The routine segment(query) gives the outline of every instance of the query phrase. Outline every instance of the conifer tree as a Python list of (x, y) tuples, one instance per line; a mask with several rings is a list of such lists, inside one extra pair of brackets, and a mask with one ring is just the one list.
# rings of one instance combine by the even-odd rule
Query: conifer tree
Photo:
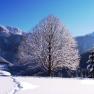
[(92, 50), (91, 51), (89, 56), (89, 60), (87, 61), (88, 65), (87, 64), (88, 77), (93, 78), (94, 78), (94, 49)]

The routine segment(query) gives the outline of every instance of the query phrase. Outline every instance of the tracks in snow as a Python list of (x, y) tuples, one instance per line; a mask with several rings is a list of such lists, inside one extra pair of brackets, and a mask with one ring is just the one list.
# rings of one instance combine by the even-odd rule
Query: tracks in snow
[(20, 83), (21, 82), (19, 82), (12, 76), (8, 76), (11, 78), (15, 85), (14, 89), (8, 94), (16, 94), (19, 90), (23, 88)]

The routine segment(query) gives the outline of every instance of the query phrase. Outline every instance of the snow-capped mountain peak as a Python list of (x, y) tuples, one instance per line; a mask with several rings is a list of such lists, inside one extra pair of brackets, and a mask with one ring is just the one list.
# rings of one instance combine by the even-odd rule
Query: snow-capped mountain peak
[(6, 26), (0, 25), (0, 33), (13, 34), (18, 35), (22, 35), (22, 30), (21, 29), (9, 26)]
[(6, 27), (10, 32), (12, 34), (22, 35), (22, 30), (18, 28), (8, 26)]
[(9, 31), (5, 26), (1, 25), (0, 26), (0, 32), (9, 33)]

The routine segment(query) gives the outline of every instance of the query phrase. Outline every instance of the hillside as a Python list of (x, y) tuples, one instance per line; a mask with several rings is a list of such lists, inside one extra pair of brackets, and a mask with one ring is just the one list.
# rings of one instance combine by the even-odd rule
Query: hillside
[(1, 26), (0, 27), (0, 56), (4, 57), (4, 58), (13, 63), (16, 63), (17, 54), (18, 50), (18, 46), (19, 46), (23, 36), (22, 34), (22, 30), (21, 32), (20, 29), (12, 27), (7, 26), (9, 27)]

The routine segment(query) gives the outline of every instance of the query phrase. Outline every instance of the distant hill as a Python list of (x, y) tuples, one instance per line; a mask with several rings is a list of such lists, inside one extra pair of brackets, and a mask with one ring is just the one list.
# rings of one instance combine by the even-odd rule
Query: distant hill
[(80, 54), (82, 54), (86, 52), (94, 47), (94, 31), (93, 33), (83, 36), (76, 37), (76, 40), (78, 44), (78, 49), (79, 47)]

